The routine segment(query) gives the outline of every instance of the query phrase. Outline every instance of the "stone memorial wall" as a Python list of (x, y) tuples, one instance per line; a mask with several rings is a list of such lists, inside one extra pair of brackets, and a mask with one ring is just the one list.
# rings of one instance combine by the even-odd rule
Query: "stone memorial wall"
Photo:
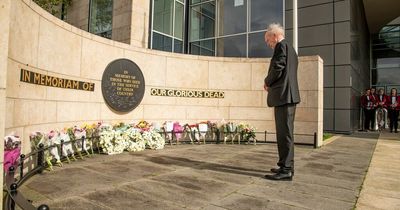
[[(6, 133), (16, 131), (22, 138), (24, 152), (29, 151), (29, 133), (39, 130), (46, 131), (84, 123), (97, 121), (116, 122), (123, 121), (127, 122), (143, 120), (162, 123), (167, 120), (183, 122), (197, 122), (205, 120), (218, 121), (222, 120), (238, 122), (245, 121), (255, 126), (258, 131), (275, 132), (273, 109), (266, 106), (266, 93), (263, 89), (263, 80), (266, 75), (270, 59), (223, 58), (176, 54), (140, 48), (96, 36), (68, 24), (54, 17), (29, 0), (2, 0), (8, 13), (0, 12), (0, 17), (9, 14), (9, 18), (0, 18), (0, 24), (10, 26), (2, 29), (0, 59), (1, 68), (0, 91), (0, 130)], [(323, 101), (323, 61), (317, 56), (299, 58), (299, 83), (302, 102), (297, 106), (295, 127), (296, 140), (312, 143), (314, 133), (317, 133), (318, 140), (322, 143)], [(123, 70), (105, 78), (104, 73), (108, 65), (118, 59), (127, 59), (135, 63), (143, 74), (144, 84), (137, 76)], [(113, 99), (117, 104), (109, 105), (102, 89), (103, 83), (108, 83), (111, 96), (133, 96), (143, 86), (143, 99), (135, 98), (135, 104), (118, 110), (120, 99)], [(37, 76), (35, 84), (35, 76), (23, 75), (29, 71)], [(272, 133), (268, 140), (275, 140)], [(8, 45), (8, 51), (2, 48)]]

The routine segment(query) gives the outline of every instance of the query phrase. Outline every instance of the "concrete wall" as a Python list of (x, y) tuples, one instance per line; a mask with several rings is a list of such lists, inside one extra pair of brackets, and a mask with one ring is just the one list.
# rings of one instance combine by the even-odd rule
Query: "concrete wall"
[[(299, 29), (299, 56), (314, 55), (320, 55), (324, 61), (324, 130), (342, 133), (350, 133), (357, 129), (358, 121), (359, 96), (362, 89), (369, 80), (369, 66), (365, 64), (367, 61), (365, 56), (369, 51), (364, 38), (370, 34), (365, 29), (365, 19), (361, 0), (305, 0), (303, 1), (298, 1)], [(286, 10), (285, 14), (286, 32), (289, 40), (292, 40), (292, 0), (286, 0)], [(360, 66), (360, 59), (364, 59)]]
[[(177, 120), (183, 122), (197, 122), (201, 120), (247, 121), (257, 127), (259, 131), (275, 132), (273, 109), (266, 107), (266, 95), (263, 89), (263, 82), (270, 59), (220, 58), (175, 54), (136, 47), (96, 36), (72, 26), (54, 17), (29, 0), (14, 0), (11, 5), (9, 45), (7, 64), (6, 111), (4, 115), (6, 132), (15, 131), (22, 136), (24, 151), (27, 152), (29, 143), (28, 134), (37, 130), (47, 131), (51, 129), (58, 129), (82, 123), (102, 120), (110, 122), (124, 121), (129, 122), (143, 119), (153, 122), (162, 122), (166, 120)], [(119, 58), (127, 58), (137, 63), (144, 74), (146, 83), (146, 92), (142, 103), (134, 110), (126, 114), (117, 114), (110, 110), (104, 102), (101, 91), (101, 77), (106, 66), (112, 61)], [(298, 107), (296, 115), (295, 132), (298, 136), (297, 141), (312, 142), (312, 135), (317, 131), (319, 140), (322, 141), (323, 73), (323, 62), (318, 56), (300, 57), (299, 80), (302, 102)], [(41, 86), (20, 82), (20, 68), (59, 77), (95, 83), (95, 92), (90, 92)], [(213, 90), (225, 92), (225, 99), (199, 99), (150, 96), (149, 90), (153, 87), (167, 88)], [(303, 134), (309, 135), (306, 139)], [(274, 140), (272, 135), (269, 140)]]
[[(141, 29), (144, 28), (144, 24), (148, 24), (148, 20), (143, 19), (148, 17), (149, 10), (143, 11), (144, 2), (148, 3), (147, 8), (148, 8), (150, 3), (146, 1), (141, 1), (135, 2), (135, 5), (132, 5), (132, 0), (119, 0), (113, 2), (112, 39), (113, 40), (129, 44), (131, 43), (135, 46), (141, 46), (147, 43), (147, 39), (146, 42), (143, 37), (143, 32), (145, 31)], [(90, 0), (73, 0), (71, 6), (68, 8), (66, 21), (72, 25), (83, 30), (88, 31), (89, 16), (90, 4)], [(132, 24), (135, 24), (135, 27), (132, 27)]]
[(78, 28), (83, 30), (88, 31), (89, 11), (89, 1), (91, 0), (72, 0), (71, 6), (68, 8), (66, 17), (65, 21)]
[[(7, 113), (6, 106), (6, 101), (7, 69), (8, 51), (8, 47), (10, 27), (10, 11), (11, 0), (0, 0), (0, 35), (1, 33), (0, 40), (0, 135), (1, 139), (0, 148), (0, 164), (3, 165), (4, 153), (3, 154), (4, 148), (4, 143), (3, 138), (5, 135), (6, 120), (5, 113)], [(0, 193), (1, 197), (0, 198), (0, 202), (3, 203), (3, 198), (2, 193)], [(3, 183), (3, 175), (0, 178), (0, 183)], [(3, 167), (1, 167), (1, 172), (3, 172)]]

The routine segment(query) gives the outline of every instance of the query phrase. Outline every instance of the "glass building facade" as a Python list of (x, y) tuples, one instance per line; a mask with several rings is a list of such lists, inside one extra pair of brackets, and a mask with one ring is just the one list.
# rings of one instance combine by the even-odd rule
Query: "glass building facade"
[(112, 30), (113, 4), (113, 0), (90, 0), (89, 13), (89, 32), (106, 38), (111, 39), (112, 35)]
[(400, 25), (387, 25), (377, 34), (372, 35), (372, 73), (372, 84), (378, 88), (382, 88), (386, 90), (386, 93), (389, 93), (391, 88), (396, 88), (400, 91)]
[(198, 55), (232, 57), (267, 57), (272, 55), (272, 50), (266, 47), (264, 41), (264, 35), (266, 27), (272, 23), (277, 23), (284, 24), (284, 1), (274, 0), (165, 0), (152, 0), (152, 19), (150, 48), (169, 52), (186, 53)]

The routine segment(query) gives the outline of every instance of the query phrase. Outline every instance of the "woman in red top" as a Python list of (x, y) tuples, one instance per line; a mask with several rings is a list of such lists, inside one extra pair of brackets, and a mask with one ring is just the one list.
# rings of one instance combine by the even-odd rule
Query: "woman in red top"
[(400, 106), (400, 96), (398, 96), (396, 87), (391, 89), (391, 93), (387, 98), (387, 104), (390, 122), (390, 132), (393, 132), (393, 129), (396, 134), (398, 131), (398, 121)]
[(387, 108), (387, 97), (384, 93), (384, 90), (383, 89), (379, 89), (378, 91), (378, 95), (376, 97), (376, 107), (379, 108)]
[(375, 104), (375, 99), (371, 94), (370, 89), (366, 89), (366, 93), (361, 98), (361, 104), (363, 108), (364, 112), (365, 119), (364, 122), (364, 130), (367, 131), (370, 129), (370, 125), (372, 120), (373, 120), (373, 116)]

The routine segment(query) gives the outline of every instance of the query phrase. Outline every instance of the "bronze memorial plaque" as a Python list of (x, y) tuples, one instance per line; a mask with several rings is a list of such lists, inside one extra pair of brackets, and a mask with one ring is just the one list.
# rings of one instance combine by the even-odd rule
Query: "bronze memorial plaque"
[(111, 62), (106, 68), (103, 74), (102, 79), (102, 93), (105, 100), (108, 105), (114, 110), (120, 112), (128, 112), (134, 109), (139, 105), (143, 98), (145, 90), (145, 82), (144, 77), (140, 69), (133, 61), (126, 59), (118, 59)]

